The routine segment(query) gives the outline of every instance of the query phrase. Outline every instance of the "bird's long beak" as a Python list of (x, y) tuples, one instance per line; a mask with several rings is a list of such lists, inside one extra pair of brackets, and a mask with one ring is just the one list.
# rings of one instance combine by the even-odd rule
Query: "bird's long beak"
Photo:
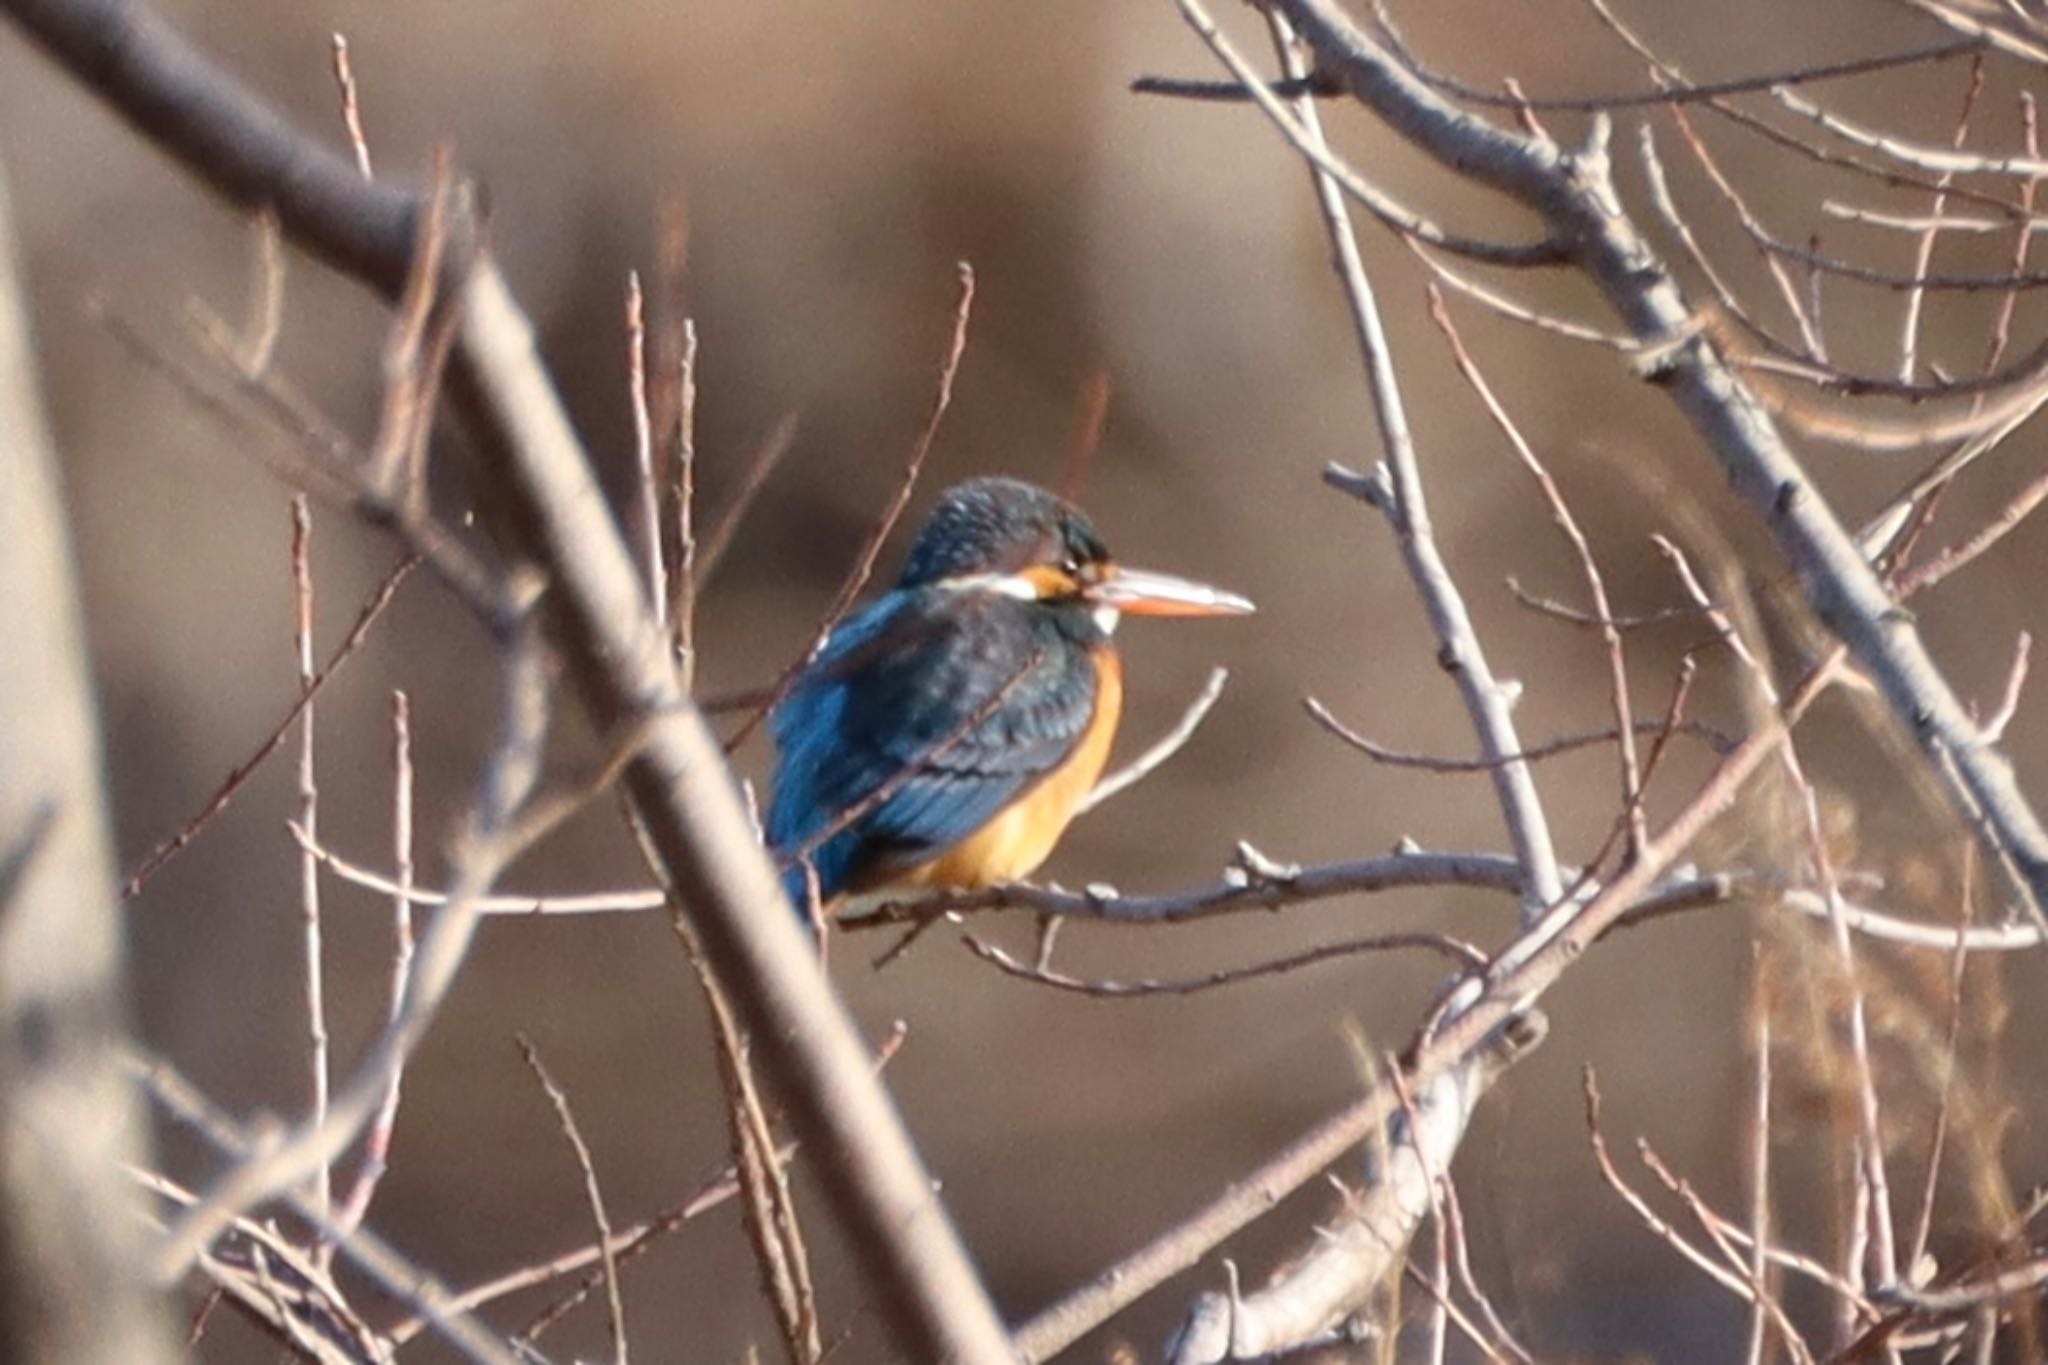
[(1089, 586), (1083, 594), (1088, 601), (1134, 615), (1182, 617), (1249, 614), (1256, 609), (1249, 599), (1211, 586), (1178, 577), (1119, 565), (1100, 581)]

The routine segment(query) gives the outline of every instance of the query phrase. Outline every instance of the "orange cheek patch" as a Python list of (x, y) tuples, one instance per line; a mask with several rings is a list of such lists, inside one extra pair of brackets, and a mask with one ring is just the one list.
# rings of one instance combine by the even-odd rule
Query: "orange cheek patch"
[(1074, 577), (1055, 565), (1039, 564), (1022, 570), (1018, 576), (1033, 584), (1040, 599), (1055, 599), (1073, 596), (1081, 590)]

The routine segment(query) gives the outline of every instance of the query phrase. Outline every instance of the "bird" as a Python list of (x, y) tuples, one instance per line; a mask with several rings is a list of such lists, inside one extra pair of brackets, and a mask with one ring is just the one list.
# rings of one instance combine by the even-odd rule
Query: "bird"
[(771, 714), (776, 758), (764, 834), (792, 902), (807, 921), (855, 896), (937, 889), (978, 889), (1027, 877), (1042, 864), (1104, 771), (1123, 705), (1123, 667), (1113, 636), (1122, 615), (1225, 616), (1253, 612), (1252, 601), (1217, 587), (1118, 564), (1085, 513), (1048, 490), (1014, 478), (983, 476), (945, 490), (917, 533), (896, 584), (838, 624)]

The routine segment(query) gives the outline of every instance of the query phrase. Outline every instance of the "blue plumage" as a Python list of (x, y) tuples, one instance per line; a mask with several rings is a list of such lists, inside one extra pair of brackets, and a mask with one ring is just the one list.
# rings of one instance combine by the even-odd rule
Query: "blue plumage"
[[(765, 831), (796, 905), (805, 905), (804, 858), (816, 869), (821, 900), (859, 889), (931, 859), (983, 826), (1066, 759), (1090, 723), (1096, 696), (1087, 650), (1103, 638), (1085, 612), (1057, 613), (1001, 595), (916, 585), (898, 588), (843, 622), (775, 714), (771, 727), (781, 758)], [(860, 812), (837, 833), (827, 832), (856, 809)], [(891, 789), (869, 809), (858, 810), (886, 786)]]

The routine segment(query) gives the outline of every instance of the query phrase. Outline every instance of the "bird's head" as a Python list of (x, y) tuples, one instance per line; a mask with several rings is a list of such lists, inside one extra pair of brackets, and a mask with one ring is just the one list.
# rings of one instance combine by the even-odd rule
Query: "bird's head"
[(989, 592), (1025, 601), (1085, 611), (1105, 634), (1113, 629), (1120, 615), (1199, 616), (1244, 614), (1255, 609), (1248, 599), (1201, 583), (1117, 564), (1085, 514), (1043, 488), (1017, 480), (991, 477), (967, 481), (946, 491), (921, 527), (898, 585), (903, 588), (938, 586), (964, 591)]

